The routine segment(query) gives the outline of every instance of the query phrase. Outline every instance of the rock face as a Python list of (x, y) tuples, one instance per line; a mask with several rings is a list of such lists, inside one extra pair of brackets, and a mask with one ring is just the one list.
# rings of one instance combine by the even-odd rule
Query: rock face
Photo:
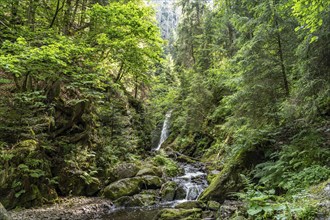
[(11, 218), (10, 219), (6, 210), (0, 202), (0, 220), (10, 220)]

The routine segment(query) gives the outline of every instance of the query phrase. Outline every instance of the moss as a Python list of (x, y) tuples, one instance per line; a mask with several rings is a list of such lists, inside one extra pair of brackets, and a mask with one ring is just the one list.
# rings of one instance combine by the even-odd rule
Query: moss
[(143, 179), (140, 177), (134, 177), (136, 178), (123, 179), (113, 183), (106, 187), (103, 192), (103, 196), (110, 199), (115, 200), (121, 197), (126, 196), (130, 196), (136, 194), (140, 192), (143, 184)]
[(202, 215), (202, 210), (198, 208), (195, 208), (191, 209), (165, 209), (159, 212), (157, 216), (156, 215), (156, 219), (161, 220), (197, 220), (201, 219)]

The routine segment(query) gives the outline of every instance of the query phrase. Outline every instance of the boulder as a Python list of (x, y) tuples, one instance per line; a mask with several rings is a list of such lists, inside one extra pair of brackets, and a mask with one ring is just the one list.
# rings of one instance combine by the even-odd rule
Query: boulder
[(134, 177), (138, 173), (139, 169), (137, 165), (133, 163), (122, 163), (113, 168), (112, 173), (116, 179), (117, 180)]
[(0, 202), (0, 220), (10, 220), (11, 219), (8, 214), (6, 210)]
[(115, 200), (121, 197), (126, 196), (130, 196), (136, 194), (138, 194), (141, 190), (144, 183), (143, 184), (143, 179), (140, 177), (137, 177), (133, 178), (128, 178), (119, 180), (107, 186), (103, 191), (103, 196), (110, 199)]
[(169, 181), (162, 185), (160, 192), (161, 197), (162, 201), (173, 201), (175, 197), (175, 193), (177, 188), (177, 183), (173, 181)]
[(161, 187), (163, 183), (163, 181), (160, 177), (156, 176), (152, 176), (148, 175), (146, 176), (142, 176), (141, 178), (144, 184), (144, 189), (157, 189), (161, 188)]
[(115, 200), (121, 197), (126, 196), (131, 196), (139, 193), (144, 189), (159, 189), (163, 183), (163, 180), (157, 176), (140, 176), (138, 177), (128, 178), (119, 180), (107, 186), (103, 191), (103, 196), (110, 199)]
[(139, 172), (135, 175), (137, 176), (141, 176), (150, 175), (155, 176), (162, 177), (162, 170), (154, 166), (150, 166), (152, 167), (145, 167), (138, 171)]
[(157, 215), (155, 219), (160, 220), (185, 220), (183, 219), (190, 220), (197, 220), (201, 219), (202, 215), (202, 210), (200, 209), (195, 208), (193, 209), (164, 209), (160, 211)]
[(186, 191), (183, 186), (178, 186), (178, 187), (175, 193), (175, 200), (180, 200), (185, 199), (187, 195)]

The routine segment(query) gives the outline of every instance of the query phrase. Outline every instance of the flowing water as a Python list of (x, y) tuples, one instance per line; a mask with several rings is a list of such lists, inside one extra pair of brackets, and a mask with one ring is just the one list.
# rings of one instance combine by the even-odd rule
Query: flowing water
[(204, 171), (203, 164), (199, 163), (189, 164), (185, 164), (183, 163), (179, 165), (184, 169), (184, 175), (172, 178), (172, 181), (176, 182), (179, 188), (183, 189), (185, 192), (185, 199), (176, 200), (169, 202), (161, 202), (157, 205), (146, 207), (135, 207), (127, 208), (119, 207), (113, 210), (107, 214), (104, 214), (101, 219), (104, 220), (153, 220), (159, 211), (165, 208), (170, 208), (180, 203), (193, 200), (197, 200), (198, 197), (203, 191), (207, 186), (206, 175)]
[(166, 113), (164, 122), (163, 123), (160, 139), (158, 144), (157, 148), (154, 149), (157, 151), (161, 148), (161, 146), (168, 137), (169, 133), (169, 124), (172, 111), (171, 109), (170, 111)]

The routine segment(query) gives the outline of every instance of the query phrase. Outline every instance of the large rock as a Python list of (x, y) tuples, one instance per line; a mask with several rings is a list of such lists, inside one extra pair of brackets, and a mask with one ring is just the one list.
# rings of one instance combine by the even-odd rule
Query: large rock
[(139, 169), (137, 165), (132, 163), (122, 163), (118, 165), (112, 170), (112, 172), (116, 179), (117, 180), (134, 177), (138, 173)]
[(134, 178), (130, 178), (122, 179), (113, 183), (112, 183), (105, 188), (103, 192), (103, 195), (107, 198), (114, 200), (124, 196), (130, 196), (136, 194), (138, 194), (141, 190), (143, 186), (143, 179), (140, 177), (136, 177)]
[(163, 180), (159, 177), (158, 176), (154, 176), (146, 175), (148, 176), (143, 176), (141, 177), (144, 185), (143, 184), (145, 190), (146, 189), (157, 189), (161, 188), (162, 184), (163, 184)]
[(160, 211), (157, 215), (155, 219), (160, 220), (185, 220), (183, 219), (189, 220), (197, 220), (202, 219), (202, 210), (197, 208), (193, 208), (195, 209), (164, 209)]
[(151, 167), (145, 167), (138, 171), (139, 172), (135, 175), (137, 176), (141, 176), (150, 175), (155, 176), (162, 177), (162, 170), (154, 166), (149, 166)]
[(8, 214), (6, 210), (0, 202), (0, 220), (10, 220), (11, 219)]
[(156, 189), (160, 188), (163, 182), (163, 180), (157, 176), (140, 176), (142, 177), (137, 177), (122, 179), (108, 185), (103, 191), (103, 195), (107, 198), (114, 200), (124, 196), (131, 196), (139, 193), (143, 189)]
[(172, 201), (174, 200), (177, 187), (177, 183), (173, 181), (169, 181), (162, 185), (160, 192), (161, 197), (162, 201)]
[(187, 194), (187, 193), (183, 186), (178, 186), (175, 193), (175, 200), (181, 200), (186, 198)]

